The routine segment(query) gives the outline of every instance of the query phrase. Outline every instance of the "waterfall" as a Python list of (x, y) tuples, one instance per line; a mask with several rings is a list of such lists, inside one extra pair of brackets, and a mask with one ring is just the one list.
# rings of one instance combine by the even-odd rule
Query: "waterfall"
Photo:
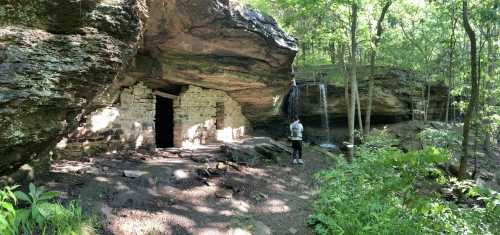
[(323, 115), (322, 116), (322, 125), (326, 130), (327, 136), (326, 140), (328, 144), (331, 143), (330, 138), (330, 130), (329, 123), (328, 110), (327, 91), (325, 84), (321, 83), (320, 85), (319, 83), (320, 99), (321, 99), (320, 102), (322, 106)]

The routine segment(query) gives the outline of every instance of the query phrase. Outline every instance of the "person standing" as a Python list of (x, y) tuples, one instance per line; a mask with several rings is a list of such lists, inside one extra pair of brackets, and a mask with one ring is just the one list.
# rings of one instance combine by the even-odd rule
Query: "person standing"
[(291, 135), (290, 139), (292, 142), (293, 153), (292, 154), (293, 160), (293, 164), (304, 164), (304, 162), (302, 159), (302, 140), (303, 126), (300, 122), (299, 118), (296, 115), (293, 119), (293, 123), (290, 126)]

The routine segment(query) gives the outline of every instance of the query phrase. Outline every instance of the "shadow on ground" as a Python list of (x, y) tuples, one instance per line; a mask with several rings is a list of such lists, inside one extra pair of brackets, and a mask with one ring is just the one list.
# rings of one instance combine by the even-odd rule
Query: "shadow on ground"
[[(167, 150), (159, 150), (151, 154), (143, 154), (135, 152), (116, 153), (92, 158), (54, 161), (49, 175), (40, 179), (38, 183), (61, 193), (60, 200), (65, 201), (78, 199), (87, 213), (98, 214), (102, 218), (103, 234), (231, 234), (235, 227), (242, 227), (250, 231), (277, 234), (312, 234), (306, 224), (306, 220), (312, 210), (312, 199), (315, 189), (313, 175), (317, 172), (332, 166), (333, 161), (310, 148), (305, 148), (305, 166), (292, 166), (288, 155), (281, 155), (276, 163), (262, 164), (252, 167), (247, 166), (231, 167), (226, 165), (225, 169), (208, 177), (200, 175), (200, 169), (217, 168), (217, 163), (227, 161), (225, 156), (219, 149), (219, 145), (189, 153), (190, 157)], [(141, 176), (133, 177), (124, 177), (124, 170), (136, 171)], [(199, 156), (203, 156), (204, 161), (193, 161)]]

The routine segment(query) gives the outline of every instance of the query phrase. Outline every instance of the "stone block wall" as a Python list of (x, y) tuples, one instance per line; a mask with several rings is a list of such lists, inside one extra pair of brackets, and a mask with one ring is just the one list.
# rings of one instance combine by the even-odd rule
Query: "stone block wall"
[(155, 119), (155, 97), (152, 90), (140, 83), (122, 91), (118, 102), (111, 106), (96, 110), (88, 116), (86, 122), (79, 127), (58, 143), (55, 151), (56, 155), (71, 156), (78, 156), (84, 154), (92, 154), (96, 152), (111, 151), (125, 149), (149, 149), (154, 148), (155, 144), (154, 119)]
[[(55, 151), (56, 155), (70, 156), (91, 155), (98, 152), (104, 152), (127, 149), (153, 149), (155, 145), (155, 129), (156, 97), (152, 90), (141, 83), (125, 89), (121, 93), (119, 100), (112, 106), (100, 109), (92, 113), (87, 117), (87, 121), (60, 142), (57, 146)], [(242, 115), (240, 105), (223, 91), (202, 88), (194, 86), (189, 86), (173, 101), (174, 117), (174, 146), (189, 148), (217, 141), (223, 141), (230, 142), (244, 136), (250, 122)]]
[[(194, 86), (188, 86), (174, 102), (174, 145), (178, 147), (194, 147), (216, 141), (232, 141), (245, 135), (245, 130), (249, 125), (249, 121), (242, 115), (240, 105), (230, 97), (223, 91), (202, 88)], [(217, 116), (219, 108), (219, 118)]]
[(155, 145), (155, 134), (154, 130), (155, 116), (155, 102), (156, 100), (152, 90), (140, 83), (139, 84), (122, 92), (120, 98), (120, 105), (119, 109), (120, 113), (119, 119), (113, 125), (115, 130), (121, 130), (120, 141), (127, 144), (136, 149), (139, 148), (153, 148)]

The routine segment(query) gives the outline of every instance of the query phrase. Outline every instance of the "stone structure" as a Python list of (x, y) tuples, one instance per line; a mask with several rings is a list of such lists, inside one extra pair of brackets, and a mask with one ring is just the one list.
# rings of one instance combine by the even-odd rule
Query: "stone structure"
[[(111, 106), (100, 109), (87, 116), (85, 122), (66, 138), (62, 139), (56, 146), (55, 154), (59, 156), (77, 156), (83, 153), (90, 154), (103, 151), (111, 151), (127, 149), (143, 149), (150, 150), (155, 148), (155, 134), (166, 135), (170, 133), (155, 133), (156, 98), (155, 92), (141, 82), (122, 91), (118, 102)], [(175, 147), (190, 148), (218, 141), (231, 142), (244, 136), (249, 126), (249, 122), (241, 112), (241, 106), (223, 91), (192, 86), (186, 86), (179, 96), (173, 100), (173, 134)]]
[(91, 154), (101, 151), (111, 151), (125, 149), (149, 149), (154, 148), (155, 144), (154, 122), (155, 112), (155, 97), (152, 90), (140, 83), (129, 88), (125, 88), (121, 93), (119, 100), (111, 106), (99, 109), (86, 116), (86, 121), (81, 124), (78, 128), (60, 141), (56, 146), (55, 154), (61, 156), (67, 156), (87, 154)]
[(245, 131), (249, 126), (249, 121), (242, 115), (240, 105), (232, 99), (224, 92), (211, 89), (204, 89), (194, 86), (190, 86), (187, 90), (183, 92), (175, 102), (174, 107), (174, 144), (179, 147), (190, 147), (215, 141), (232, 141), (245, 135)]
[(152, 148), (155, 144), (154, 124), (155, 112), (155, 97), (152, 90), (140, 83), (139, 84), (131, 88), (126, 89), (121, 93), (119, 110), (120, 114), (118, 121), (113, 127), (117, 133), (121, 133), (120, 140), (123, 143), (127, 143), (131, 147), (136, 149), (141, 148)]

